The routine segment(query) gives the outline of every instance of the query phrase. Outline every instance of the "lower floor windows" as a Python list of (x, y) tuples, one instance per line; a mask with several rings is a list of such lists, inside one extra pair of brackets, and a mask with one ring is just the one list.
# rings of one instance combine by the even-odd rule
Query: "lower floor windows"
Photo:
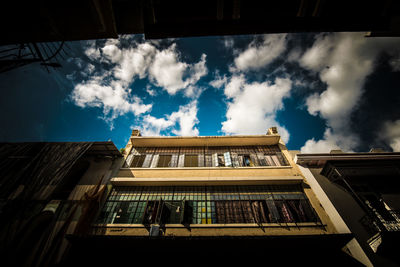
[(300, 186), (268, 186), (203, 186), (147, 187), (114, 187), (98, 219), (98, 223), (117, 224), (142, 224), (146, 225), (155, 223), (162, 224), (204, 224), (273, 223), (317, 222), (318, 218), (308, 201)]

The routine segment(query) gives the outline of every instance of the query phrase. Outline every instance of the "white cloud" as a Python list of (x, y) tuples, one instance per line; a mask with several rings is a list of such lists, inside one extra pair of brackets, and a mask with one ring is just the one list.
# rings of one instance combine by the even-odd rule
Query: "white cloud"
[(328, 35), (324, 34), (318, 35), (312, 47), (305, 52), (298, 62), (305, 68), (319, 73), (320, 79), (327, 84), (327, 89), (321, 93), (315, 93), (309, 96), (306, 100), (306, 105), (309, 113), (313, 115), (319, 115), (327, 121), (327, 126), (330, 130), (325, 132), (324, 139), (319, 141), (311, 140), (307, 141), (305, 145), (307, 151), (312, 151), (313, 145), (317, 151), (325, 145), (332, 147), (334, 145), (341, 148), (346, 151), (356, 148), (358, 142), (358, 138), (351, 130), (348, 124), (351, 113), (357, 105), (363, 93), (363, 86), (368, 75), (371, 74), (374, 68), (374, 63), (379, 54), (385, 51), (400, 50), (400, 41), (395, 39), (387, 38), (365, 38), (362, 33), (337, 33)]
[(92, 60), (100, 60), (101, 58), (101, 54), (99, 49), (96, 45), (96, 42), (94, 41), (86, 41), (86, 48), (84, 52), (87, 57)]
[[(182, 90), (185, 96), (196, 100), (204, 89), (196, 85), (199, 80), (208, 73), (206, 65), (206, 54), (202, 55), (199, 61), (192, 64), (180, 61), (180, 54), (174, 44), (163, 50), (158, 49), (153, 43), (147, 42), (142, 43), (124, 38), (124, 42), (129, 41), (131, 47), (124, 47), (118, 39), (107, 40), (102, 46), (98, 47), (95, 41), (87, 41), (84, 53), (90, 58), (91, 62), (78, 61), (82, 76), (88, 78), (76, 84), (70, 98), (80, 107), (97, 107), (103, 109), (103, 119), (112, 125), (112, 121), (118, 116), (130, 113), (140, 117), (151, 110), (153, 104), (144, 104), (134, 93), (130, 86), (137, 78), (143, 79), (147, 77), (154, 85), (159, 86), (172, 95)], [(174, 119), (182, 127), (176, 132), (199, 134), (193, 126), (197, 123), (193, 117), (193, 109), (197, 112), (197, 105), (193, 106), (189, 110), (185, 109), (174, 115)], [(144, 123), (153, 127), (155, 132), (159, 132), (165, 125), (160, 124), (160, 120), (156, 121), (147, 116)], [(146, 86), (146, 91), (150, 96), (154, 96), (158, 93), (150, 86)], [(96, 71), (94, 62), (107, 65), (107, 71), (102, 68)], [(193, 118), (194, 124), (190, 126), (189, 120)], [(75, 77), (70, 75), (71, 80)]]
[(216, 71), (214, 80), (208, 83), (213, 87), (218, 89), (222, 87), (227, 84), (227, 79), (226, 75), (222, 76), (219, 73), (219, 71)]
[(389, 143), (394, 152), (400, 152), (400, 120), (395, 120), (397, 121), (389, 121), (384, 124), (383, 132), (381, 134), (381, 139), (382, 139)]
[[(207, 68), (205, 65), (207, 55), (203, 54), (199, 62), (193, 64), (189, 64), (179, 61), (179, 56), (176, 50), (176, 45), (171, 45), (169, 48), (161, 51), (157, 51), (152, 64), (149, 69), (149, 78), (154, 84), (165, 89), (170, 95), (174, 95), (179, 91), (197, 83), (199, 79), (207, 74)], [(194, 95), (191, 92), (188, 96)]]
[(400, 53), (394, 56), (390, 59), (389, 63), (392, 68), (392, 71), (395, 72), (400, 72)]
[(156, 96), (157, 94), (156, 90), (152, 89), (150, 85), (147, 85), (146, 88), (146, 92), (151, 96)]
[(263, 42), (260, 44), (258, 44), (254, 41), (242, 52), (234, 59), (234, 63), (236, 68), (241, 71), (252, 70), (256, 70), (261, 68), (269, 64), (278, 57), (286, 50), (287, 42), (287, 34), (268, 34), (263, 36)]
[(99, 107), (103, 108), (104, 114), (107, 115), (111, 113), (113, 118), (116, 116), (131, 112), (137, 115), (147, 112), (151, 109), (152, 105), (150, 104), (145, 105), (137, 96), (131, 96), (131, 90), (123, 87), (117, 82), (112, 82), (108, 85), (99, 83), (96, 78), (92, 80), (82, 83), (76, 85), (71, 96), (75, 103), (77, 105), (81, 107)]
[(346, 152), (352, 152), (351, 148), (355, 146), (358, 141), (356, 136), (350, 135), (352, 136), (346, 136), (342, 134), (333, 134), (331, 128), (327, 128), (324, 133), (323, 139), (317, 141), (313, 138), (309, 140), (308, 139), (302, 148), (301, 146), (301, 153), (328, 153), (332, 150), (342, 150)]
[(167, 130), (171, 130), (172, 133), (179, 136), (195, 136), (199, 135), (199, 131), (196, 126), (199, 122), (197, 118), (197, 100), (194, 100), (186, 105), (180, 106), (178, 111), (173, 112), (170, 114), (165, 116), (165, 118), (157, 118), (150, 115), (146, 115), (143, 119), (141, 127), (140, 126), (143, 135), (148, 136), (156, 136), (160, 135), (161, 131)]
[(224, 91), (227, 98), (232, 100), (228, 104), (226, 116), (227, 120), (222, 123), (222, 131), (228, 134), (265, 134), (268, 128), (273, 126), (277, 126), (283, 140), (288, 143), (289, 137), (289, 132), (276, 121), (276, 111), (283, 109), (283, 99), (289, 97), (292, 83), (289, 79), (277, 78), (274, 83), (267, 82), (259, 83), (258, 82), (248, 83), (243, 76), (233, 76), (227, 84)]
[(195, 100), (184, 106), (180, 107), (178, 111), (173, 113), (170, 115), (170, 119), (177, 122), (179, 124), (179, 128), (172, 131), (175, 134), (181, 136), (195, 136), (199, 135), (199, 130), (194, 126), (199, 123), (198, 119), (197, 118), (197, 101)]
[(147, 43), (144, 43), (136, 45), (138, 46), (121, 50), (121, 56), (119, 61), (116, 61), (117, 65), (115, 69), (115, 77), (123, 81), (128, 84), (132, 83), (137, 75), (140, 78), (145, 78), (148, 70), (152, 63), (154, 57), (158, 50), (153, 46)]
[(101, 48), (101, 50), (104, 56), (112, 62), (115, 63), (121, 60), (122, 55), (122, 51), (119, 49), (118, 45), (120, 44), (118, 39), (108, 39), (105, 44), (103, 48)]

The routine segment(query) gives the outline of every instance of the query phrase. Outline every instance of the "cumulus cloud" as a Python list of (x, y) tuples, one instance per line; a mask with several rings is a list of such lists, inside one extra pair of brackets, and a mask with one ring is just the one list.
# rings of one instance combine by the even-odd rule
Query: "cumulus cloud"
[(287, 34), (268, 34), (263, 36), (263, 40), (261, 44), (259, 44), (255, 41), (251, 42), (247, 48), (237, 56), (234, 60), (234, 64), (237, 69), (241, 71), (252, 70), (256, 70), (261, 68), (269, 64), (274, 60), (280, 56), (286, 49), (287, 43)]
[[(299, 61), (300, 65), (305, 68), (318, 73), (321, 80), (327, 85), (327, 89), (321, 93), (315, 93), (309, 96), (306, 100), (306, 106), (310, 114), (320, 116), (326, 120), (329, 131), (325, 132), (324, 139), (319, 141), (311, 140), (307, 141), (302, 150), (313, 151), (313, 145), (318, 152), (324, 145), (328, 152), (332, 149), (339, 147), (348, 151), (356, 148), (358, 138), (356, 134), (351, 131), (349, 124), (349, 117), (354, 109), (357, 105), (363, 93), (363, 86), (368, 75), (372, 73), (376, 59), (384, 51), (389, 51), (399, 49), (400, 45), (399, 41), (395, 39), (378, 38), (368, 39), (364, 37), (362, 33), (337, 33), (333, 34), (324, 34), (318, 35), (312, 47), (305, 52)], [(345, 141), (341, 138), (348, 139)]]
[[(204, 88), (195, 85), (208, 71), (206, 64), (206, 54), (202, 55), (199, 61), (194, 63), (188, 63), (180, 61), (180, 55), (174, 43), (165, 49), (158, 49), (154, 43), (146, 42), (140, 43), (134, 40), (125, 39), (129, 45), (122, 45), (120, 39), (109, 39), (102, 46), (93, 41), (87, 42), (84, 52), (91, 62), (79, 61), (78, 67), (82, 69), (81, 74), (84, 79), (79, 81), (74, 87), (71, 97), (75, 104), (81, 107), (97, 107), (103, 109), (103, 119), (110, 123), (112, 128), (112, 120), (121, 115), (129, 113), (139, 116), (151, 110), (152, 104), (146, 104), (134, 94), (131, 84), (137, 79), (148, 78), (152, 84), (163, 89), (172, 95), (182, 90), (185, 96), (194, 99), (198, 98)], [(166, 125), (157, 126), (157, 121), (151, 121), (147, 115), (145, 123), (155, 126), (156, 131)], [(178, 117), (174, 120), (182, 120), (183, 132), (188, 132), (186, 117)], [(147, 85), (146, 90), (151, 97), (157, 94), (155, 89)], [(96, 73), (94, 64), (97, 64), (99, 68)], [(188, 115), (186, 110), (180, 113)], [(69, 75), (72, 78), (77, 77)]]
[(119, 116), (130, 112), (136, 115), (139, 115), (147, 112), (151, 110), (153, 104), (143, 104), (142, 100), (135, 96), (131, 96), (131, 89), (125, 88), (118, 82), (112, 82), (107, 84), (101, 82), (102, 78), (96, 77), (88, 81), (77, 84), (72, 92), (71, 97), (77, 106), (84, 107), (95, 107), (102, 108), (103, 110), (104, 117), (102, 117), (105, 121), (109, 122), (112, 130), (113, 126), (112, 120)]
[(85, 54), (89, 59), (94, 60), (100, 60), (101, 58), (101, 54), (100, 49), (96, 46), (96, 42), (94, 41), (87, 41), (86, 44), (86, 48), (84, 51)]
[(348, 152), (352, 152), (352, 148), (356, 145), (358, 141), (357, 137), (353, 135), (347, 136), (344, 134), (339, 133), (333, 134), (331, 128), (327, 128), (324, 133), (323, 139), (317, 141), (313, 138), (309, 140), (308, 139), (302, 148), (301, 146), (301, 153), (328, 153), (332, 150), (342, 150)]
[(276, 111), (283, 109), (283, 99), (290, 96), (291, 84), (291, 80), (286, 78), (279, 78), (275, 79), (274, 83), (268, 81), (260, 83), (258, 82), (252, 82), (250, 83), (246, 81), (244, 75), (233, 76), (224, 88), (225, 95), (229, 100), (226, 115), (226, 121), (222, 122), (222, 131), (228, 134), (265, 134), (268, 128), (272, 126), (277, 126), (282, 138), (287, 143), (289, 139), (289, 132), (276, 121)]
[(149, 69), (149, 76), (151, 81), (156, 85), (165, 89), (170, 95), (173, 95), (177, 92), (190, 86), (196, 84), (199, 79), (207, 74), (206, 59), (206, 55), (202, 54), (200, 61), (194, 64), (189, 64), (179, 61), (178, 55), (176, 52), (176, 46), (172, 44), (168, 49), (157, 52)]
[(395, 153), (396, 152), (400, 152), (400, 120), (395, 120), (397, 121), (387, 121), (384, 125), (383, 131), (381, 134), (381, 138), (388, 143)]
[(400, 72), (400, 53), (390, 59), (389, 63), (392, 68), (392, 71), (395, 72)]
[(221, 76), (219, 73), (219, 71), (216, 71), (214, 80), (208, 83), (213, 87), (216, 88), (221, 88), (227, 83), (227, 79), (226, 75)]
[(178, 111), (173, 112), (170, 114), (165, 116), (165, 118), (157, 118), (153, 116), (149, 115), (144, 116), (141, 127), (140, 126), (143, 135), (148, 136), (158, 136), (162, 131), (169, 130), (174, 134), (181, 136), (195, 136), (199, 135), (199, 131), (196, 126), (199, 122), (197, 118), (197, 114), (198, 110), (197, 105), (197, 100), (193, 100), (187, 104), (180, 106)]

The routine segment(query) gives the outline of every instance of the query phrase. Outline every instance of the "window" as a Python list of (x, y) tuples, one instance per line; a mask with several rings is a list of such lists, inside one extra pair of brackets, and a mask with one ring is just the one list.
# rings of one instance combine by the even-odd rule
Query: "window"
[(242, 161), (243, 159), (242, 166), (254, 166), (254, 164), (251, 160), (250, 155), (242, 155)]
[(198, 155), (185, 155), (184, 164), (185, 167), (198, 167)]
[(212, 161), (213, 163), (212, 159), (212, 155), (210, 154), (206, 154), (204, 155), (205, 163), (205, 167), (211, 167), (213, 166)]
[(131, 165), (129, 166), (133, 168), (138, 167), (142, 167), (146, 156), (144, 155), (137, 155), (135, 157), (134, 155)]
[(275, 145), (271, 146), (242, 146), (220, 147), (156, 147), (132, 148), (132, 155), (129, 155), (124, 166), (135, 167), (153, 168), (160, 167), (244, 167), (267, 166), (288, 166), (288, 163), (278, 146)]
[(160, 155), (158, 161), (157, 167), (171, 167), (171, 165), (172, 155)]
[(251, 224), (312, 222), (319, 223), (318, 218), (302, 190), (301, 186), (293, 185), (279, 185), (274, 186), (262, 185), (258, 186), (191, 186), (157, 187), (114, 187), (104, 207), (98, 220), (99, 223), (105, 223), (142, 224), (146, 225), (155, 223), (166, 224), (224, 224), (247, 223)]
[(223, 154), (218, 154), (217, 158), (218, 162), (218, 165), (216, 165), (222, 167), (225, 166), (225, 159)]

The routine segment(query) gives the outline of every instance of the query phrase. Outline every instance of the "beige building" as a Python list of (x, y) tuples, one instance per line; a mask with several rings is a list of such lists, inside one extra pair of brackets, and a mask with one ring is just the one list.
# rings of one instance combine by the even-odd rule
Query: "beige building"
[[(198, 257), (197, 253), (205, 253), (209, 256), (213, 255), (222, 262), (235, 262), (235, 255), (258, 257), (264, 254), (268, 255), (268, 261), (305, 262), (309, 265), (321, 264), (311, 253), (329, 257), (339, 262), (358, 265), (355, 261), (341, 250), (351, 240), (352, 236), (349, 231), (336, 228), (293, 160), (274, 126), (264, 135), (212, 136), (184, 137), (177, 136), (159, 137), (147, 137), (134, 130), (124, 152), (126, 162), (116, 176), (111, 179), (111, 186), (102, 209), (92, 228), (91, 234), (85, 238), (71, 237), (75, 250), (71, 252), (71, 258), (79, 258), (84, 251), (87, 256), (89, 247), (93, 253), (102, 253), (109, 255), (119, 255), (114, 259), (126, 261), (132, 251), (156, 260), (153, 256), (156, 250), (158, 255), (170, 256), (179, 251), (179, 257), (206, 261), (207, 257)], [(286, 252), (289, 248), (291, 257), (287, 257)]]

